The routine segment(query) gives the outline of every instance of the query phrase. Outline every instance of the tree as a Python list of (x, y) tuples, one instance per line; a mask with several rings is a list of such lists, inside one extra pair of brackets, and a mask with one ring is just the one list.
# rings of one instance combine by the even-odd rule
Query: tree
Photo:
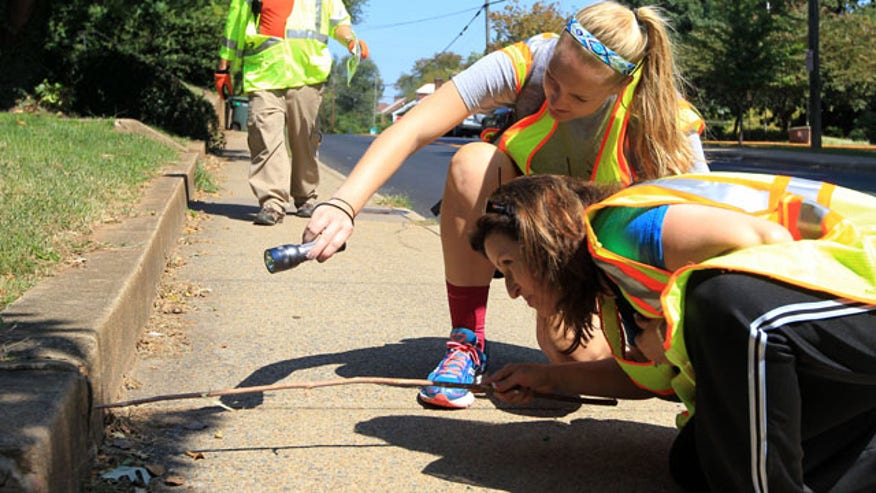
[(494, 41), (490, 42), (487, 51), (491, 52), (512, 43), (525, 40), (539, 33), (548, 32), (560, 33), (564, 28), (566, 19), (570, 14), (561, 13), (558, 3), (537, 1), (527, 10), (520, 5), (520, 0), (509, 0), (502, 10), (497, 12), (490, 12), (489, 16), (494, 37)]
[(374, 118), (377, 101), (383, 90), (383, 83), (379, 76), (379, 71), (377, 66), (372, 60), (368, 59), (361, 61), (356, 72), (348, 86), (346, 64), (348, 57), (341, 59), (335, 58), (331, 75), (327, 83), (320, 114), (320, 124), (323, 131), (327, 133), (358, 133), (367, 132), (374, 123)]
[(876, 44), (876, 7), (842, 12), (838, 14), (830, 13), (822, 16), (820, 46), (823, 87), (823, 119), (825, 127), (830, 126), (841, 128), (846, 135), (854, 128), (856, 118), (867, 110), (873, 111), (873, 105), (876, 100), (876, 59), (873, 55)]
[[(709, 10), (711, 2), (707, 0), (664, 0), (657, 4), (662, 13), (667, 19), (675, 35), (680, 39), (684, 39), (697, 25), (701, 25)], [(636, 8), (644, 6), (654, 6), (656, 2), (652, 0), (630, 0), (627, 4), (632, 8)]]
[(464, 63), (461, 55), (451, 52), (436, 53), (432, 58), (417, 59), (411, 73), (404, 73), (400, 76), (395, 85), (401, 95), (408, 98), (414, 97), (415, 91), (425, 83), (432, 83), (437, 79), (448, 81), (454, 75), (464, 69), (476, 60), (476, 55), (471, 56)]
[(369, 0), (343, 0), (345, 5), (354, 25), (360, 23), (366, 17), (364, 14), (364, 10)]
[(743, 118), (750, 108), (766, 102), (764, 89), (777, 81), (776, 67), (789, 65), (786, 39), (780, 36), (782, 25), (779, 21), (785, 14), (786, 5), (779, 1), (771, 3), (769, 10), (763, 0), (725, 0), (713, 2), (709, 11), (709, 17), (702, 20), (692, 31), (680, 48), (685, 70), (697, 89), (698, 107), (712, 109), (722, 107), (730, 108), (735, 118), (733, 130), (739, 142), (743, 140)]

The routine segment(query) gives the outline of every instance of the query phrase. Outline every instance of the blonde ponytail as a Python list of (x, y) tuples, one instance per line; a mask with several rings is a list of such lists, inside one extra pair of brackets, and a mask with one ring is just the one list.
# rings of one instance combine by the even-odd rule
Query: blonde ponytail
[[(694, 156), (687, 136), (679, 123), (678, 115), (681, 105), (683, 82), (676, 69), (672, 44), (668, 34), (669, 27), (657, 7), (647, 6), (632, 10), (611, 0), (589, 6), (578, 13), (577, 17), (580, 23), (598, 39), (622, 57), (641, 66), (641, 78), (635, 91), (631, 106), (626, 148), (627, 154), (643, 173), (638, 179), (649, 179), (661, 176), (687, 172), (694, 167)], [(624, 76), (617, 74), (620, 83)]]

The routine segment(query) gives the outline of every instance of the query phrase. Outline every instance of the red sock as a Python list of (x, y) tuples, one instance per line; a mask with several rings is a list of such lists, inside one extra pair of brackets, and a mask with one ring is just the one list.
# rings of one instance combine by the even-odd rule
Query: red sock
[(477, 337), (479, 349), (483, 351), (485, 340), (485, 320), (486, 308), (489, 292), (489, 286), (456, 286), (446, 281), (446, 286), (451, 318), (452, 328), (464, 327), (474, 331)]

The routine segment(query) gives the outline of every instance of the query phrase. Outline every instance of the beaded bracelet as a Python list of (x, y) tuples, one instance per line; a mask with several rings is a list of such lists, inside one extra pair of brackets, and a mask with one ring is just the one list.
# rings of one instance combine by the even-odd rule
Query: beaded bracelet
[(353, 215), (344, 208), (336, 204), (327, 201), (325, 202), (320, 202), (314, 206), (314, 210), (321, 206), (329, 206), (337, 209), (343, 212), (351, 221), (351, 225), (355, 227), (355, 223)]

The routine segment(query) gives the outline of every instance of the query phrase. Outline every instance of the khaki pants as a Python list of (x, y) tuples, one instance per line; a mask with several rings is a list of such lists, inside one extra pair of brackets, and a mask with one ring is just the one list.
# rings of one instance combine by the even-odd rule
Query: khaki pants
[(323, 84), (280, 90), (256, 91), (249, 94), (249, 112), (247, 124), (249, 149), (251, 154), (251, 164), (248, 182), (262, 209), (266, 207), (285, 212), (291, 197), (296, 207), (316, 198), (319, 175), (317, 156), (318, 146), (321, 140), (318, 117), (318, 113), (322, 98)]

